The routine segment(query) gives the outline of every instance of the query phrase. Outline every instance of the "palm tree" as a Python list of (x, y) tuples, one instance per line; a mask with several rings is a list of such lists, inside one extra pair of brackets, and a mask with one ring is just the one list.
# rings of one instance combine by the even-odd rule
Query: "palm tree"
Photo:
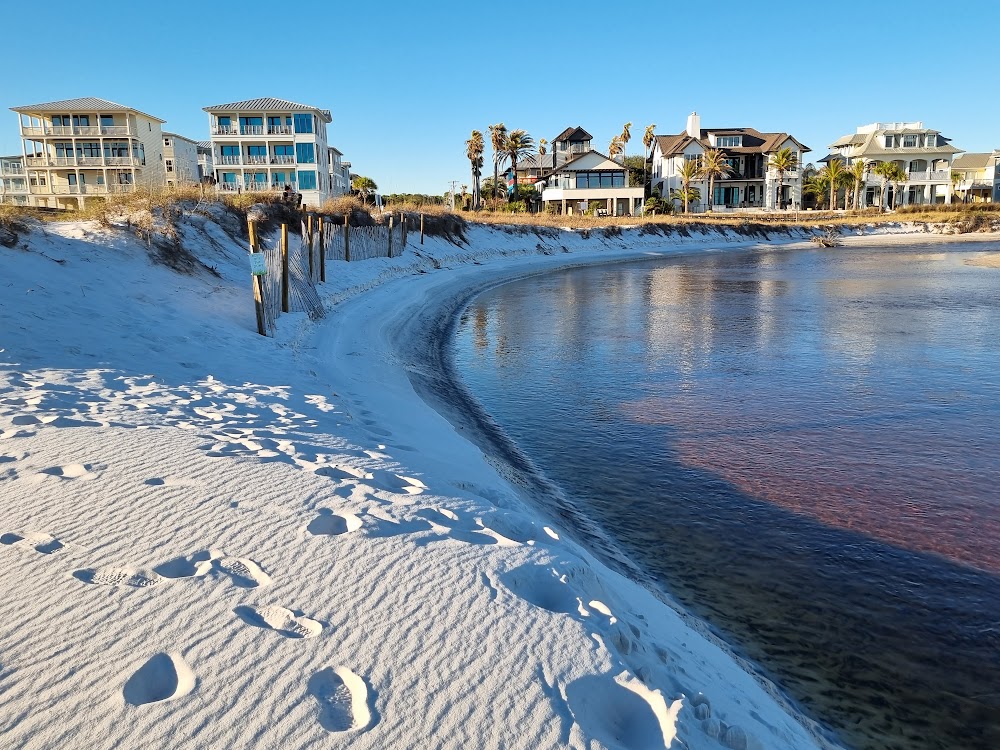
[[(682, 187), (672, 189), (669, 195), (670, 199), (680, 201), (684, 207), (684, 213), (688, 213), (688, 209), (690, 202), (700, 200), (701, 195), (699, 189), (688, 184), (686, 186), (682, 184)], [(694, 165), (695, 162), (688, 162)]]
[(770, 158), (768, 164), (768, 168), (778, 173), (778, 185), (776, 189), (776, 195), (775, 208), (784, 208), (778, 204), (782, 203), (782, 198), (784, 183), (784, 176), (786, 172), (793, 171), (798, 168), (798, 159), (796, 153), (792, 151), (790, 147), (785, 147), (774, 153)]
[(732, 173), (733, 169), (726, 160), (726, 156), (724, 152), (718, 149), (709, 149), (704, 154), (699, 172), (700, 178), (708, 180), (708, 211), (712, 211), (714, 182), (716, 178), (724, 177)]
[(627, 145), (631, 138), (631, 134), (630, 130), (632, 125), (631, 121), (624, 124), (622, 132), (618, 137), (622, 146), (623, 162), (626, 155), (627, 157)]
[(623, 149), (622, 141), (619, 135), (614, 136), (609, 144), (608, 151), (609, 156), (613, 161), (620, 154), (622, 153)]
[(483, 154), (485, 146), (483, 135), (479, 130), (473, 130), (470, 139), (466, 141), (467, 149), (467, 157), (470, 161), (471, 165), (473, 194), (472, 193), (473, 210), (478, 210), (480, 206), (480, 184), (481, 172), (483, 165)]
[(894, 193), (894, 208), (899, 208), (901, 201), (901, 196), (903, 185), (908, 181), (909, 177), (906, 171), (898, 164), (894, 162), (893, 164), (895, 168), (892, 171), (891, 179), (895, 186)]
[(827, 166), (821, 171), (824, 181), (828, 184), (830, 191), (830, 211), (836, 210), (837, 196), (838, 190), (850, 177), (841, 160), (837, 158), (832, 158), (827, 162)]
[(650, 124), (645, 129), (643, 137), (643, 144), (645, 149), (646, 159), (644, 162), (644, 188), (649, 181), (647, 175), (648, 171), (646, 165), (650, 158), (650, 151), (655, 139), (655, 124)]
[(510, 169), (512, 173), (516, 184), (516, 165), (518, 161), (526, 158), (535, 148), (535, 143), (533, 138), (523, 129), (518, 129), (507, 134), (504, 144), (503, 149), (510, 160)]
[(895, 170), (899, 168), (894, 162), (880, 162), (873, 167), (871, 171), (882, 179), (882, 185), (880, 205), (880, 213), (885, 211), (886, 205), (888, 185), (892, 180)]
[[(691, 183), (699, 178), (700, 168), (698, 160), (694, 159), (690, 160), (685, 160), (678, 170), (678, 174), (681, 180), (681, 186), (680, 191), (671, 191), (671, 198), (677, 192), (687, 197), (682, 199), (684, 207), (684, 214), (689, 213), (689, 204), (691, 200), (700, 199), (700, 194), (696, 197), (692, 197), (692, 187)], [(699, 192), (695, 188), (694, 192)]]
[(868, 161), (863, 158), (856, 160), (851, 166), (848, 173), (854, 184), (854, 191), (853, 202), (855, 210), (860, 210), (861, 196), (863, 187), (870, 165)]
[(496, 198), (495, 192), (498, 179), (498, 174), (499, 164), (504, 155), (504, 146), (507, 135), (507, 131), (506, 127), (502, 122), (494, 125), (489, 125), (489, 129), (493, 151), (494, 174), (493, 179), (494, 193), (493, 198)]
[(356, 176), (352, 182), (352, 189), (360, 195), (363, 203), (367, 203), (367, 197), (377, 190), (377, 185), (371, 178), (363, 176)]

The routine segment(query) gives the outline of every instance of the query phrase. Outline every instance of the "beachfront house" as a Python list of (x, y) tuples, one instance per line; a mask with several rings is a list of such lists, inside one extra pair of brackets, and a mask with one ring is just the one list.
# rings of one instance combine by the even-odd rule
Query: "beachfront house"
[[(886, 189), (887, 206), (923, 204), (947, 204), (951, 202), (952, 188), (951, 172), (953, 158), (962, 151), (954, 147), (938, 131), (926, 128), (921, 121), (907, 122), (877, 122), (858, 127), (855, 133), (843, 136), (829, 146), (833, 154), (841, 156), (849, 166), (859, 159), (865, 159), (872, 168), (880, 162), (891, 161), (899, 165), (907, 176), (897, 200), (894, 185), (890, 184)], [(882, 179), (869, 168), (862, 204), (868, 206), (879, 206), (882, 199)]]
[(198, 158), (198, 147), (197, 142), (174, 133), (163, 132), (163, 156), (166, 185), (170, 187), (183, 184), (191, 184), (199, 181)]
[(592, 136), (580, 126), (570, 127), (565, 129), (550, 142), (546, 154), (542, 155), (537, 153), (530, 154), (516, 164), (516, 174), (518, 184), (534, 185), (539, 179), (547, 177), (555, 168), (592, 150)]
[(643, 212), (644, 187), (629, 187), (628, 171), (625, 166), (596, 151), (588, 150), (556, 167), (544, 180), (535, 183), (541, 191), (542, 205), (546, 211), (561, 214), (574, 214), (592, 211), (600, 215), (627, 216)]
[(156, 187), (165, 185), (161, 124), (166, 121), (133, 108), (102, 99), (89, 97), (21, 106), (11, 108), (18, 116), (30, 205), (63, 208), (83, 207), (88, 199), (129, 191), (140, 185)]
[(994, 185), (996, 174), (996, 151), (987, 153), (964, 153), (956, 157), (952, 163), (952, 180), (957, 200), (967, 203), (988, 202), (993, 202), (995, 191)]
[(260, 98), (204, 107), (209, 116), (215, 176), (218, 190), (227, 192), (281, 190), (286, 186), (303, 195), (303, 204), (318, 207), (329, 197), (327, 126), (332, 120), (331, 111), (276, 98)]
[[(700, 163), (706, 150), (717, 149), (723, 152), (731, 171), (727, 175), (714, 178), (712, 205), (715, 211), (742, 209), (770, 209), (802, 206), (802, 158), (810, 149), (786, 132), (761, 132), (748, 127), (702, 129), (697, 112), (688, 116), (685, 130), (677, 135), (655, 135), (650, 161), (651, 188), (659, 191), (664, 198), (669, 198), (672, 191), (681, 187), (680, 169), (688, 160)], [(788, 148), (796, 155), (799, 168), (785, 172), (781, 175), (769, 167), (771, 157), (783, 148)], [(691, 203), (690, 209), (696, 211), (706, 208), (708, 203), (708, 179), (699, 179), (691, 184), (699, 191), (700, 199)], [(680, 200), (675, 200), (675, 208), (681, 209)]]
[(0, 157), (0, 203), (20, 205), (27, 205), (29, 194), (22, 155)]
[(197, 148), (198, 170), (198, 178), (200, 182), (209, 182), (214, 180), (214, 163), (212, 155), (212, 146), (211, 141), (197, 141)]
[(351, 188), (350, 171), (351, 163), (343, 160), (343, 153), (333, 146), (328, 146), (328, 155), (329, 175), (328, 175), (330, 194), (335, 197), (350, 194)]

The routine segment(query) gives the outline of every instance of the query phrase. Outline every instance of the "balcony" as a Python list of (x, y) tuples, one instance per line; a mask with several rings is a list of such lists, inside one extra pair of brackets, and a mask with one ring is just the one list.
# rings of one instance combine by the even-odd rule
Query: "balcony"
[(59, 184), (55, 185), (34, 185), (30, 187), (30, 193), (37, 195), (102, 195), (126, 193), (131, 192), (135, 189), (135, 185), (127, 184), (96, 185), (84, 184), (80, 185)]
[(293, 126), (289, 125), (283, 125), (279, 126), (268, 126), (267, 131), (267, 135), (291, 135), (295, 132)]
[(950, 182), (950, 171), (944, 170), (926, 171), (909, 172), (907, 176), (907, 182), (912, 183)]
[(129, 125), (103, 126), (53, 126), (49, 125), (39, 126), (25, 126), (21, 125), (21, 137), (62, 137), (85, 136), (111, 137), (132, 136), (136, 135)]
[(269, 163), (269, 157), (266, 155), (246, 155), (244, 163), (248, 165), (265, 165)]
[(292, 155), (274, 155), (271, 160), (271, 164), (286, 165), (291, 165), (295, 164), (295, 157)]
[[(782, 179), (787, 180), (794, 180), (800, 178), (800, 173), (799, 169), (785, 171), (783, 174)], [(771, 169), (767, 170), (767, 179), (776, 181), (779, 177), (778, 171)]]
[(100, 157), (80, 156), (82, 157), (25, 157), (26, 167), (71, 168), (91, 168), (114, 167), (139, 167), (143, 166), (140, 159), (128, 156)]
[(219, 165), (230, 166), (251, 166), (274, 165), (293, 165), (296, 163), (294, 155), (248, 155), (244, 156), (238, 155), (221, 155), (215, 163)]
[(0, 168), (0, 174), (7, 176), (20, 176), (25, 174), (23, 166), (21, 164), (5, 163)]

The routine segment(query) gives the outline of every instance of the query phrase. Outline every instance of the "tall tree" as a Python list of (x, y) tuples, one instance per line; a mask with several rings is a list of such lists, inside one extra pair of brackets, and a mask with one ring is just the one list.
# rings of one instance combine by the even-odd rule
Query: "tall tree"
[(680, 201), (684, 207), (684, 214), (688, 213), (688, 207), (691, 202), (700, 200), (701, 195), (699, 189), (689, 184), (685, 186), (682, 182), (682, 187), (671, 189), (669, 196), (670, 199)]
[(502, 122), (497, 124), (489, 126), (489, 129), (493, 151), (494, 174), (493, 178), (494, 202), (497, 196), (495, 192), (498, 181), (498, 176), (499, 164), (505, 155), (504, 151), (507, 135), (507, 128)]
[[(686, 197), (682, 198), (684, 207), (684, 214), (689, 213), (689, 204), (691, 200), (700, 199), (700, 195), (696, 198), (692, 197), (692, 183), (699, 178), (700, 172), (700, 166), (698, 160), (693, 159), (691, 160), (685, 160), (683, 164), (679, 167), (678, 172), (681, 182), (680, 192)], [(675, 197), (672, 192), (671, 197)]]
[(861, 196), (863, 191), (863, 187), (870, 166), (867, 160), (861, 158), (854, 161), (849, 170), (849, 174), (854, 184), (854, 188), (853, 203), (855, 210), (860, 210)]
[(768, 164), (768, 168), (778, 173), (778, 184), (776, 188), (776, 193), (775, 208), (783, 208), (781, 204), (784, 184), (784, 176), (787, 172), (796, 170), (798, 166), (798, 159), (796, 154), (792, 151), (790, 147), (785, 147), (774, 153), (770, 158)]
[(516, 166), (518, 161), (527, 157), (535, 149), (535, 143), (533, 138), (523, 129), (519, 129), (511, 131), (507, 135), (504, 144), (504, 150), (510, 161), (510, 168), (516, 182)]
[(733, 169), (726, 160), (726, 156), (724, 152), (718, 149), (709, 149), (703, 154), (701, 165), (699, 172), (701, 179), (708, 179), (708, 211), (712, 211), (714, 192), (713, 194), (715, 180), (726, 176), (732, 173)]
[(650, 159), (650, 151), (655, 139), (655, 124), (650, 124), (645, 129), (643, 137), (643, 143), (645, 150), (644, 173), (644, 188), (649, 181), (647, 177), (647, 171), (646, 164)]
[(627, 146), (631, 138), (631, 130), (632, 122), (626, 122), (623, 127), (622, 133), (618, 137), (621, 143), (623, 156), (627, 156)]
[(835, 158), (831, 158), (821, 172), (823, 178), (828, 184), (830, 191), (830, 210), (832, 211), (836, 209), (838, 191), (840, 187), (844, 186), (851, 176), (845, 168), (843, 162), (839, 159)]
[(608, 147), (608, 155), (613, 160), (623, 152), (623, 145), (620, 136), (616, 135), (611, 140)]
[(881, 178), (882, 182), (882, 186), (880, 204), (880, 212), (885, 212), (887, 197), (889, 183), (892, 182), (895, 172), (898, 167), (894, 162), (879, 162), (872, 168), (871, 172)]
[(472, 205), (474, 211), (480, 208), (480, 187), (481, 171), (484, 163), (483, 156), (485, 145), (483, 135), (479, 130), (473, 130), (470, 139), (466, 141), (467, 151), (467, 157), (470, 161), (472, 176)]
[(377, 185), (371, 178), (363, 176), (356, 176), (352, 182), (352, 189), (358, 193), (361, 198), (363, 203), (367, 203), (367, 198), (377, 190)]

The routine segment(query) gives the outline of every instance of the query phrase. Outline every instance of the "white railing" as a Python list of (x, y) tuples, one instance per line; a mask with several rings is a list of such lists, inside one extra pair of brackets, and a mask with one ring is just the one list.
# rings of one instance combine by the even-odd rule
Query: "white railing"
[(268, 126), (267, 131), (268, 135), (273, 135), (294, 134), (293, 126), (289, 125), (282, 125), (278, 126)]
[(24, 169), (22, 165), (18, 164), (5, 164), (0, 168), (0, 172), (4, 175), (24, 175)]
[(0, 192), (4, 192), (10, 194), (27, 194), (29, 191), (26, 182), (23, 180), (15, 182), (13, 181), (9, 184), (0, 183)]
[(908, 182), (950, 182), (950, 172), (942, 170), (936, 171), (917, 171), (908, 173)]
[(240, 155), (220, 155), (216, 163), (224, 165), (241, 165), (241, 159)]
[(260, 125), (240, 125), (240, 135), (263, 135), (265, 131), (264, 126)]
[(31, 186), (30, 193), (38, 195), (102, 195), (132, 192), (135, 186), (130, 184), (94, 185), (86, 184), (80, 185), (59, 184), (51, 185)]
[(246, 164), (251, 165), (263, 165), (269, 163), (269, 157), (265, 155), (247, 155), (245, 161)]
[(211, 134), (216, 135), (238, 135), (239, 131), (237, 127), (233, 126), (213, 126), (211, 129)]
[(54, 167), (58, 168), (81, 167), (91, 168), (104, 167), (135, 166), (142, 166), (140, 159), (128, 156), (102, 157), (81, 156), (76, 158), (70, 157), (26, 157), (26, 167)]
[(272, 163), (275, 164), (287, 165), (295, 163), (295, 157), (292, 155), (274, 155), (272, 158)]
[(21, 136), (56, 136), (61, 137), (84, 136), (127, 136), (136, 135), (129, 125), (115, 126), (46, 126), (21, 126)]
[(274, 184), (269, 186), (266, 182), (260, 182), (249, 180), (244, 183), (238, 179), (236, 182), (220, 182), (216, 184), (216, 189), (221, 192), (232, 193), (244, 191), (251, 192), (261, 192), (280, 191), (283, 189), (283, 185)]
[[(781, 177), (785, 180), (799, 179), (799, 169), (785, 171)], [(777, 180), (779, 177), (779, 173), (775, 170), (769, 169), (766, 174), (767, 180)]]

